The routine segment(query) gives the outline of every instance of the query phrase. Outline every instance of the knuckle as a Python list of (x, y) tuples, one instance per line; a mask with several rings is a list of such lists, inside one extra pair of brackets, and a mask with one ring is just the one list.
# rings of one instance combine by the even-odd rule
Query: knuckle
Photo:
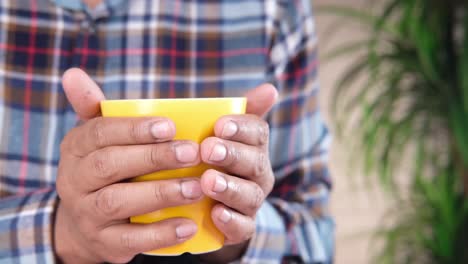
[(137, 120), (132, 120), (130, 123), (129, 129), (129, 133), (130, 137), (133, 142), (139, 142), (142, 137), (144, 133), (139, 121)]
[(164, 204), (170, 201), (170, 196), (168, 192), (166, 191), (170, 188), (166, 188), (163, 184), (156, 182), (155, 183), (154, 187), (153, 191), (154, 189), (153, 195), (154, 193), (154, 198), (158, 201)]
[(77, 190), (74, 186), (73, 182), (76, 177), (76, 172), (72, 169), (71, 171), (68, 167), (67, 169), (67, 164), (64, 164), (63, 160), (61, 160), (58, 167), (56, 181), (56, 189), (57, 193), (61, 200), (71, 197), (75, 192), (75, 190)]
[(77, 225), (80, 227), (80, 232), (82, 233), (83, 237), (85, 237), (89, 244), (90, 245), (94, 246), (101, 245), (102, 243), (101, 237), (102, 238), (101, 234), (97, 229), (96, 231), (95, 226), (90, 219), (83, 219), (83, 221), (79, 221)]
[(71, 149), (72, 151), (72, 143), (76, 141), (74, 138), (75, 138), (79, 128), (73, 128), (65, 135), (60, 144), (60, 148), (59, 148), (61, 156), (70, 152)]
[(230, 182), (228, 184), (230, 191), (228, 195), (228, 199), (234, 203), (239, 204), (244, 196), (242, 194), (242, 189), (240, 185), (236, 183)]
[(56, 181), (56, 188), (57, 194), (61, 201), (62, 200), (64, 199), (65, 190), (63, 189), (65, 189), (62, 183), (61, 177), (58, 177)]
[(115, 190), (114, 190), (110, 188), (105, 188), (100, 190), (99, 190), (96, 195), (95, 202), (95, 206), (98, 212), (102, 212), (100, 213), (103, 214), (107, 217), (111, 217), (117, 215), (121, 208), (119, 200), (119, 198), (116, 194)]
[(160, 233), (161, 232), (152, 232), (151, 235), (151, 241), (152, 245), (156, 248), (160, 248), (164, 246), (164, 245), (169, 243), (170, 241), (163, 239)]
[(248, 210), (253, 213), (254, 212), (256, 212), (263, 202), (264, 198), (264, 194), (262, 189), (259, 187), (257, 185), (252, 193), (252, 195), (248, 205)]
[(63, 193), (63, 188), (64, 190), (66, 185), (65, 183), (63, 173), (62, 174), (63, 168), (61, 164), (59, 164), (59, 166), (56, 181), (56, 189), (59, 196)]
[(91, 136), (96, 148), (101, 148), (105, 146), (106, 146), (107, 139), (105, 133), (105, 124), (101, 121), (104, 119), (100, 118), (97, 118), (92, 121), (91, 130)]
[(96, 173), (97, 177), (104, 180), (110, 180), (114, 178), (118, 171), (117, 164), (111, 157), (112, 155), (110, 151), (111, 150), (103, 150), (98, 153), (92, 157), (92, 168)]
[(267, 122), (262, 121), (260, 126), (258, 126), (258, 144), (261, 145), (265, 145), (268, 143), (269, 137), (269, 126)]
[[(60, 205), (67, 204), (70, 202), (73, 202), (76, 196), (76, 194), (73, 190), (73, 188), (68, 185), (61, 183), (65, 180), (57, 180), (56, 189), (57, 195), (60, 201)], [(60, 185), (59, 183), (60, 181)]]
[(161, 156), (159, 147), (158, 147), (155, 145), (148, 148), (144, 155), (146, 163), (151, 165), (156, 168), (158, 168), (161, 166), (160, 157)]
[(131, 251), (135, 250), (135, 241), (134, 236), (127, 232), (125, 232), (121, 234), (120, 239), (120, 244), (122, 248), (126, 251)]
[(64, 138), (60, 144), (60, 152), (61, 156), (62, 156), (68, 152), (69, 148), (69, 137), (71, 137), (67, 134)]
[(136, 238), (131, 234), (127, 232), (125, 232), (120, 235), (120, 244), (121, 250), (119, 250), (119, 252), (115, 254), (111, 254), (110, 259), (108, 259), (108, 262), (115, 263), (127, 263), (132, 260), (137, 253)]
[(236, 147), (227, 145), (229, 146), (225, 146), (228, 148), (228, 156), (229, 158), (227, 159), (228, 163), (227, 166), (233, 166), (237, 164), (241, 159), (242, 154)]
[(266, 193), (268, 194), (272, 191), (275, 184), (276, 179), (275, 178), (273, 174), (270, 174), (270, 175), (265, 186)]
[(255, 162), (254, 167), (253, 177), (258, 178), (263, 177), (267, 169), (267, 154), (262, 151), (258, 153), (257, 158), (257, 162)]

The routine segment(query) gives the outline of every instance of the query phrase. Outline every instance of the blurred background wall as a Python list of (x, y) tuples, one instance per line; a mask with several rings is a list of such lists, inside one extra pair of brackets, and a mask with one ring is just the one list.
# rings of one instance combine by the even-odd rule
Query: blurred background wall
[[(363, 182), (363, 178), (358, 171), (350, 171), (346, 163), (346, 157), (353, 153), (348, 153), (347, 149), (340, 146), (341, 144), (335, 140), (331, 148), (330, 163), (331, 171), (334, 182), (334, 188), (332, 198), (332, 212), (335, 217), (337, 228), (336, 263), (360, 264), (372, 263), (371, 256), (376, 252), (372, 251), (378, 243), (374, 238), (375, 230), (384, 215), (386, 205), (384, 195), (375, 187)], [(329, 50), (344, 40), (357, 38), (363, 34), (360, 28), (347, 25), (346, 29), (340, 30), (340, 24), (335, 17), (327, 15), (316, 15), (316, 24), (319, 41), (320, 66), (321, 98), (321, 105), (324, 116), (329, 124), (333, 124), (330, 108), (331, 103), (333, 99), (330, 95), (335, 82), (348, 64), (353, 61), (354, 57), (348, 57), (332, 61), (327, 61), (323, 57)], [(325, 4), (334, 4), (358, 6), (363, 4), (363, 0), (313, 0), (314, 7)], [(349, 135), (348, 140), (353, 140), (353, 135)]]

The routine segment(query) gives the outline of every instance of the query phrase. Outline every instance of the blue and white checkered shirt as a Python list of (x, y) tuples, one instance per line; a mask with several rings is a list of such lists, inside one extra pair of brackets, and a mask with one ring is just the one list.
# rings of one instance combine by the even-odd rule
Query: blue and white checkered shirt
[(79, 0), (2, 0), (0, 4), (0, 263), (54, 263), (53, 243), (62, 243), (53, 239), (53, 221), (57, 197), (54, 186), (59, 160), (59, 145), (63, 137), (76, 124), (76, 117), (65, 97), (60, 83), (62, 72), (71, 67), (79, 67), (87, 71), (100, 86), (108, 99), (123, 98), (205, 97), (240, 96), (250, 89), (264, 82), (271, 82), (278, 88), (279, 102), (267, 117), (271, 130), (270, 157), (276, 179), (275, 188), (260, 210), (256, 219), (257, 230), (240, 262), (247, 263), (280, 263), (288, 257), (296, 258), (306, 263), (327, 263), (332, 261), (334, 226), (327, 209), (331, 184), (326, 164), (328, 136), (318, 110), (317, 54), (315, 28), (309, 0), (131, 0), (106, 1), (91, 11)]

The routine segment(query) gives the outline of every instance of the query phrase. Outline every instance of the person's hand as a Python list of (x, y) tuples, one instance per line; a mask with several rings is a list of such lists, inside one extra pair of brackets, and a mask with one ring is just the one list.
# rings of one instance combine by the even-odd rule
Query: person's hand
[(245, 249), (249, 240), (255, 232), (255, 215), (274, 185), (274, 177), (269, 158), (268, 152), (269, 126), (261, 117), (268, 112), (276, 100), (277, 94), (276, 89), (269, 84), (265, 84), (247, 93), (247, 115), (231, 115), (220, 118), (215, 125), (215, 137), (211, 137), (204, 140), (201, 145), (201, 153), (202, 161), (220, 168), (224, 172), (213, 170), (207, 170), (202, 176), (201, 181), (202, 189), (204, 194), (219, 202), (213, 209), (211, 215), (216, 226), (225, 236), (225, 247), (219, 251), (202, 256), (203, 260), (210, 262), (223, 263), (238, 259)]
[(67, 97), (84, 123), (70, 131), (61, 144), (61, 155), (56, 186), (60, 199), (56, 213), (55, 226), (55, 251), (59, 259), (66, 263), (92, 263), (105, 262), (122, 263), (130, 261), (136, 254), (180, 243), (190, 238), (197, 231), (197, 226), (190, 219), (173, 219), (145, 225), (132, 224), (128, 222), (129, 217), (151, 212), (167, 207), (192, 203), (202, 198), (202, 194), (199, 179), (195, 178), (131, 183), (124, 181), (130, 178), (160, 170), (194, 166), (200, 162), (199, 147), (195, 142), (171, 140), (175, 134), (175, 128), (172, 122), (163, 118), (107, 118), (99, 117), (99, 102), (105, 98), (100, 90), (84, 72), (73, 68), (64, 75), (63, 83)]

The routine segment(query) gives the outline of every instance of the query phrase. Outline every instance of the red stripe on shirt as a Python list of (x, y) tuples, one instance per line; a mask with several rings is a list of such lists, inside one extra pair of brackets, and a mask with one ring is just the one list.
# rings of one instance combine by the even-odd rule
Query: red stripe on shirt
[(292, 72), (288, 72), (281, 74), (278, 78), (279, 80), (284, 81), (290, 80), (293, 79), (300, 78), (300, 77), (308, 74), (317, 68), (318, 64), (319, 63), (315, 60), (314, 60), (309, 63), (308, 63), (307, 67), (296, 69), (296, 70)]
[[(64, 50), (59, 51), (59, 56), (69, 56), (86, 53), (88, 55), (105, 57), (108, 56), (137, 55), (168, 55), (178, 57), (192, 57), (215, 58), (235, 57), (236, 56), (260, 54), (267, 54), (268, 50), (267, 48), (250, 48), (230, 50), (218, 51), (184, 51), (165, 49), (158, 48), (136, 49), (128, 49), (100, 50), (93, 50), (81, 48), (76, 48), (73, 52)], [(4, 49), (11, 52), (28, 52), (30, 47), (22, 47), (0, 43), (0, 49)], [(35, 48), (36, 54), (55, 55), (55, 49), (39, 48)]]
[(81, 60), (81, 68), (85, 70), (86, 70), (86, 65), (88, 60), (89, 52), (89, 33), (86, 33), (83, 39), (83, 47), (80, 51), (81, 55), (82, 55)]

